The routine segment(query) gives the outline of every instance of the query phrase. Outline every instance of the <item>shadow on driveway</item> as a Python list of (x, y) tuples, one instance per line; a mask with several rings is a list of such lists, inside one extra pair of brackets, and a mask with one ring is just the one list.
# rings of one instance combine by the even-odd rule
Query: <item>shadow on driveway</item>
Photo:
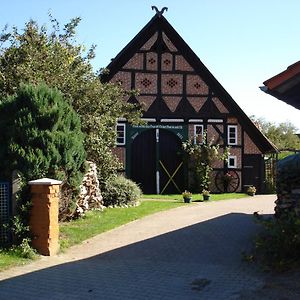
[(242, 251), (251, 249), (251, 242), (258, 229), (251, 214), (231, 213), (168, 233), (120, 248), (86, 259), (63, 264), (2, 281), (0, 283), (0, 299), (31, 299), (164, 299), (238, 299), (242, 291), (255, 289), (263, 285), (263, 276), (253, 266), (242, 261)]

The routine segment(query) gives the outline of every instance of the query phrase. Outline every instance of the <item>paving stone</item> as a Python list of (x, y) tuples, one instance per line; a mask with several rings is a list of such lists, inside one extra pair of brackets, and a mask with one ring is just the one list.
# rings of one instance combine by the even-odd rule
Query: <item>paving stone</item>
[(241, 295), (264, 286), (265, 278), (254, 266), (242, 261), (241, 252), (250, 248), (252, 238), (260, 228), (253, 221), (252, 212), (259, 211), (263, 214), (273, 214), (275, 196), (256, 196), (251, 198), (192, 204), (150, 216), (97, 236), (71, 249), (65, 253), (52, 257), (45, 257), (26, 266), (13, 268), (0, 273), (0, 299), (47, 299), (123, 299), (164, 299), (169, 300), (192, 299), (241, 299)]

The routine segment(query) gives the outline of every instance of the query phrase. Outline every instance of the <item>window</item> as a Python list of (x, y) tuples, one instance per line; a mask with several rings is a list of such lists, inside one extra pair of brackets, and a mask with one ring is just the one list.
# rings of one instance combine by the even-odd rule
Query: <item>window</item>
[(194, 144), (199, 143), (197, 144), (202, 144), (203, 142), (203, 125), (194, 125)]
[(235, 156), (228, 156), (228, 168), (237, 168), (237, 157)]
[(116, 128), (117, 132), (117, 139), (116, 144), (119, 145), (125, 145), (125, 137), (126, 139), (125, 132), (125, 124), (117, 124)]
[(235, 125), (229, 125), (228, 128), (228, 145), (237, 145), (237, 126)]

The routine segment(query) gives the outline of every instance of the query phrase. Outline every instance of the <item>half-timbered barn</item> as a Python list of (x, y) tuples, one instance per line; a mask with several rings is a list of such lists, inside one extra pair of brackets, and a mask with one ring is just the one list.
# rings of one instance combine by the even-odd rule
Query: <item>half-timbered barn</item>
[[(109, 73), (101, 77), (104, 82), (120, 83), (125, 90), (139, 90), (138, 96), (129, 96), (124, 101), (141, 104), (144, 110), (143, 117), (145, 125), (133, 126), (120, 119), (117, 126), (117, 146), (114, 151), (124, 165), (126, 176), (139, 183), (145, 193), (176, 193), (181, 192), (188, 187), (189, 182), (188, 167), (182, 156), (182, 142), (188, 139), (194, 139), (195, 143), (202, 141), (202, 136), (205, 131), (208, 140), (214, 139), (221, 147), (230, 146), (230, 154), (228, 162), (220, 161), (215, 163), (212, 178), (231, 171), (236, 178), (235, 191), (241, 191), (248, 186), (254, 185), (260, 193), (264, 189), (264, 153), (275, 151), (272, 145), (253, 123), (165, 18), (159, 10), (148, 23), (111, 62), (108, 66)], [(219, 190), (213, 178), (210, 189), (215, 192)]]

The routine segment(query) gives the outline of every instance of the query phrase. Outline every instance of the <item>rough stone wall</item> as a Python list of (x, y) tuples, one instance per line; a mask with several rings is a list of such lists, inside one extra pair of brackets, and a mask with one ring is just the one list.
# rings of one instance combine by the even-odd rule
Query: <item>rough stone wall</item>
[(89, 167), (88, 170), (84, 176), (82, 183), (80, 187), (80, 192), (77, 199), (75, 216), (78, 217), (83, 215), (86, 211), (94, 209), (97, 210), (101, 210), (104, 208), (103, 203), (103, 199), (100, 190), (99, 183), (97, 175), (97, 168), (95, 163), (88, 161), (87, 163)]
[(277, 166), (277, 197), (275, 211), (277, 216), (281, 216), (292, 211), (294, 211), (300, 218), (300, 171), (300, 154), (296, 154), (288, 157), (280, 161)]

